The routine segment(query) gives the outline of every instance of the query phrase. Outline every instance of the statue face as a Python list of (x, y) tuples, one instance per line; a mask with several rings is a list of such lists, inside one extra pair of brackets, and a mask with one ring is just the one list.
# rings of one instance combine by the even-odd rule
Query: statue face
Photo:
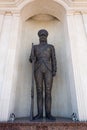
[(47, 41), (47, 37), (45, 35), (41, 35), (43, 36), (40, 36), (40, 42), (46, 42)]

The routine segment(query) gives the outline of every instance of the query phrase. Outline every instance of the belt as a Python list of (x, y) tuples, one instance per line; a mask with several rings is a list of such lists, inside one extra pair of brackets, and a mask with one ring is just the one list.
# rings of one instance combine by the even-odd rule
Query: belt
[(37, 59), (38, 63), (39, 62), (45, 61), (50, 62), (50, 60), (46, 59)]

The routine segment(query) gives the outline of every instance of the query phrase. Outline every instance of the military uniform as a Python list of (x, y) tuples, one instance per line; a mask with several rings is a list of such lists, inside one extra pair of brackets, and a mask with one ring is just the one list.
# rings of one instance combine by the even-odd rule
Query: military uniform
[[(45, 41), (45, 43), (37, 44), (39, 45), (34, 45), (34, 54), (35, 60), (34, 69), (34, 73), (36, 85), (37, 95), (37, 103), (38, 111), (38, 115), (43, 116), (43, 83), (44, 81), (45, 89), (45, 108), (46, 116), (47, 118), (50, 114), (51, 116), (51, 92), (53, 80), (53, 76), (55, 76), (57, 68), (56, 67), (56, 63), (55, 50), (53, 45), (49, 44), (48, 45)], [(31, 53), (30, 60), (32, 63), (32, 55)]]

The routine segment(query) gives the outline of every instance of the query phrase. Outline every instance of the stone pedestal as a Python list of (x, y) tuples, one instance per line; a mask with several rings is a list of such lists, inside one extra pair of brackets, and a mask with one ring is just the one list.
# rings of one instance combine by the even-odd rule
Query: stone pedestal
[(86, 130), (87, 128), (87, 123), (85, 122), (75, 122), (65, 119), (67, 120), (60, 120), (62, 119), (58, 120), (55, 122), (44, 122), (46, 121), (40, 122), (36, 122), (22, 121), (11, 123), (0, 123), (0, 130)]

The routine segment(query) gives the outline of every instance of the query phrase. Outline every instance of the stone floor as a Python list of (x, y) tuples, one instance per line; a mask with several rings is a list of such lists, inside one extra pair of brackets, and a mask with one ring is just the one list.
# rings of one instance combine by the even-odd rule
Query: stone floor
[[(31, 123), (32, 121), (32, 123), (36, 122), (40, 123), (39, 122), (45, 123), (48, 122), (52, 123), (53, 122), (57, 123), (58, 122), (73, 122), (71, 118), (60, 117), (56, 117), (56, 121), (52, 121), (45, 118), (38, 120), (40, 119), (36, 120), (30, 121), (29, 117), (24, 117), (22, 118), (16, 118), (14, 122), (15, 123), (23, 123), (21, 122), (25, 123), (23, 122), (27, 123)], [(9, 121), (8, 120), (8, 122), (9, 122)]]

